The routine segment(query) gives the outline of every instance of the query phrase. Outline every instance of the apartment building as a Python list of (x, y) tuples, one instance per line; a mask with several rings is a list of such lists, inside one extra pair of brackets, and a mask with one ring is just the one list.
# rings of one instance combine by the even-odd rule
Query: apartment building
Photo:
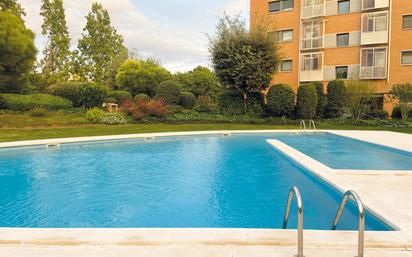
[(282, 61), (278, 73), (275, 77), (273, 83), (287, 83), (296, 89), (300, 83), (315, 81), (321, 81), (326, 85), (328, 81), (336, 79), (356, 79), (367, 80), (375, 84), (385, 109), (391, 113), (393, 102), (388, 94), (394, 84), (412, 82), (412, 0), (251, 0), (251, 26), (253, 30), (254, 22), (262, 18), (269, 19), (274, 27), (270, 29), (269, 33), (277, 33), (281, 47)]

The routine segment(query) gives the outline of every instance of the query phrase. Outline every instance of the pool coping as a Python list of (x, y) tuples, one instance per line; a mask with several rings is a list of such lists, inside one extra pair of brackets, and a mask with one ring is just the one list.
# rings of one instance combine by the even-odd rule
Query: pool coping
[[(146, 229), (142, 228), (118, 229), (71, 229), (65, 228), (59, 229), (37, 228), (0, 228), (0, 246), (25, 246), (29, 245), (44, 246), (111, 245), (164, 245), (187, 244), (216, 245), (261, 245), (296, 246), (296, 230), (260, 229), (207, 229), (203, 228), (183, 229)], [(0, 143), (0, 148), (32, 146), (39, 146), (43, 145), (114, 140), (132, 139), (136, 138), (140, 139), (161, 137), (219, 135), (226, 136), (233, 134), (268, 133), (299, 133), (299, 130), (222, 130), (218, 131), (177, 132), (165, 133), (151, 133), (107, 136), (49, 139)], [(357, 231), (335, 231), (305, 230), (305, 247), (350, 248), (357, 249)], [(390, 248), (403, 250), (412, 247), (412, 233), (404, 230), (385, 232), (367, 231), (365, 235), (366, 248)], [(331, 171), (329, 167), (318, 162), (314, 164), (312, 159), (303, 158), (307, 161), (300, 160), (299, 164), (315, 174), (320, 172), (332, 186), (342, 190), (346, 189), (346, 185), (339, 185), (339, 179), (331, 179), (327, 173)], [(391, 220), (388, 213), (378, 210), (375, 215), (397, 228), (402, 227)], [(331, 130), (319, 130), (312, 133), (330, 133), (341, 135), (339, 131)], [(384, 145), (395, 149), (411, 152), (412, 149), (403, 149), (396, 146)], [(366, 203), (370, 210), (377, 210), (376, 206)], [(309, 167), (316, 168), (314, 173)], [(296, 161), (296, 151), (293, 159)], [(332, 173), (338, 178), (339, 174)], [(369, 142), (380, 145), (384, 144)]]

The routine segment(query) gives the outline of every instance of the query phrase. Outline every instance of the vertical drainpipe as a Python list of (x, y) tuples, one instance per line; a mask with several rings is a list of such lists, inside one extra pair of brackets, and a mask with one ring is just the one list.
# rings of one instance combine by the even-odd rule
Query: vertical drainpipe
[(302, 25), (301, 8), (301, 0), (298, 0), (299, 21), (298, 32), (298, 41), (299, 45), (298, 50), (298, 65), (297, 88), (298, 88), (300, 84), (301, 70), (301, 29)]
[(390, 0), (388, 0), (389, 4), (389, 8), (388, 19), (389, 20), (388, 25), (388, 43), (387, 62), (387, 82), (389, 85), (390, 79), (390, 73), (391, 55), (391, 43), (392, 25), (392, 1)]

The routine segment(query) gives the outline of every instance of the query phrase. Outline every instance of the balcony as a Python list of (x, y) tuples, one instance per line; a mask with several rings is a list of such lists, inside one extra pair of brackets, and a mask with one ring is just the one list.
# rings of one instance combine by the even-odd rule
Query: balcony
[(376, 9), (385, 8), (389, 7), (389, 0), (362, 0), (362, 10), (369, 10)]
[(361, 43), (362, 45), (373, 44), (380, 44), (388, 42), (388, 14), (385, 10), (385, 12), (366, 13), (362, 15), (362, 24)]
[(307, 6), (302, 6), (301, 11), (301, 18), (304, 19), (317, 17), (321, 17), (325, 15), (325, 6), (323, 2), (322, 4)]
[(301, 59), (300, 82), (321, 81), (323, 80), (323, 55), (322, 51), (317, 53), (314, 53), (302, 54)]
[(374, 48), (365, 48), (361, 49), (361, 57), (360, 74), (360, 79), (385, 79), (387, 75), (386, 73), (387, 69), (387, 47), (376, 47)]
[(363, 79), (385, 79), (386, 77), (386, 67), (384, 66), (361, 66), (360, 69), (360, 78)]
[(323, 48), (324, 44), (323, 36), (320, 37), (304, 39), (302, 41), (302, 49), (305, 50), (316, 49)]
[(388, 43), (388, 32), (387, 30), (385, 31), (366, 32), (362, 32), (361, 35), (361, 44), (364, 45), (373, 44), (377, 44)]

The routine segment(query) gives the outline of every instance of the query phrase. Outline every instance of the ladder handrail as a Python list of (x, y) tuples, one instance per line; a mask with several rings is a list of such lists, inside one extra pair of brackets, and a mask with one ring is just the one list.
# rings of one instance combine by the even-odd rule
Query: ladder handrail
[(357, 205), (359, 216), (358, 240), (358, 256), (356, 257), (363, 257), (364, 255), (364, 245), (365, 223), (365, 213), (363, 204), (359, 196), (355, 191), (350, 190), (346, 192), (340, 205), (334, 221), (331, 228), (332, 230), (336, 230), (336, 228), (339, 222), (345, 206), (347, 202), (351, 196), (353, 197)]
[(300, 123), (300, 130), (302, 130), (306, 131), (307, 129), (306, 125), (305, 120), (301, 120)]
[(293, 186), (290, 190), (287, 203), (283, 222), (283, 229), (286, 229), (288, 224), (293, 196), (295, 196), (296, 202), (297, 202), (298, 216), (298, 253), (297, 257), (303, 257), (303, 207), (302, 200), (299, 189), (295, 186)]
[(309, 130), (312, 130), (316, 131), (317, 129), (315, 123), (316, 122), (312, 119), (310, 120), (309, 121)]

